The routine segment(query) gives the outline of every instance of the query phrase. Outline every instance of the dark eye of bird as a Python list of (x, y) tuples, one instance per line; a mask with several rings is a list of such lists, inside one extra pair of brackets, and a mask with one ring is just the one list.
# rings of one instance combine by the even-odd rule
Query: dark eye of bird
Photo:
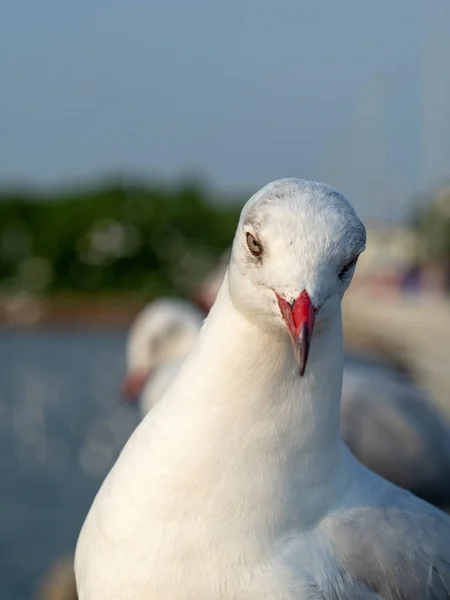
[(248, 232), (247, 232), (246, 236), (247, 242), (248, 247), (251, 253), (255, 256), (260, 256), (262, 252), (262, 248), (261, 244), (257, 241), (253, 235)]
[(339, 278), (343, 279), (348, 272), (355, 266), (358, 260), (358, 256), (357, 256), (346, 265), (345, 266), (340, 272), (339, 274)]

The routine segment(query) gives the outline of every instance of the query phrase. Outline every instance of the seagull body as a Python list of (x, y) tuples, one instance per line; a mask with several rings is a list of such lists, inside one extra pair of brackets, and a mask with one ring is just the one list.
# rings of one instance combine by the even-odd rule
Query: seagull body
[(445, 514), (365, 469), (351, 454), (342, 441), (340, 429), (340, 401), (343, 366), (341, 298), (349, 284), (356, 256), (365, 248), (365, 230), (350, 205), (341, 195), (324, 185), (298, 180), (282, 180), (265, 187), (248, 202), (241, 214), (229, 266), (221, 290), (195, 344), (163, 398), (138, 426), (100, 489), (82, 529), (76, 550), (76, 577), (80, 600), (251, 600), (407, 600), (415, 598), (449, 598), (450, 585), (450, 522)]
[[(343, 440), (355, 457), (367, 467), (379, 475), (431, 503), (448, 510), (450, 503), (450, 429), (443, 417), (431, 404), (424, 393), (413, 385), (391, 374), (368, 367), (347, 365), (344, 369), (341, 411), (341, 424)], [(164, 364), (149, 377), (139, 400), (140, 411), (143, 418), (162, 399), (167, 389), (175, 379), (184, 359), (180, 357)]]

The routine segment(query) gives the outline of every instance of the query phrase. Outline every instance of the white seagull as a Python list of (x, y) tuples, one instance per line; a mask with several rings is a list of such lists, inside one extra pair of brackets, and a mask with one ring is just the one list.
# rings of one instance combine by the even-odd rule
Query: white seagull
[(122, 393), (127, 400), (132, 402), (139, 400), (141, 416), (146, 414), (160, 398), (176, 372), (176, 368), (188, 353), (196, 342), (204, 317), (201, 311), (188, 302), (180, 299), (163, 297), (148, 304), (136, 317), (128, 335), (126, 351), (126, 373), (122, 386)]
[(163, 398), (138, 426), (99, 491), (84, 524), (77, 545), (75, 564), (79, 600), (229, 600), (234, 599), (283, 600), (406, 600), (422, 598), (450, 598), (450, 519), (437, 509), (372, 473), (354, 458), (341, 439), (340, 404), (343, 367), (341, 301), (365, 242), (365, 229), (344, 196), (324, 185), (291, 178), (267, 185), (244, 206), (237, 229), (228, 270), (218, 296), (195, 345)]
[(350, 363), (344, 369), (341, 414), (342, 434), (345, 442), (357, 459), (372, 470), (392, 482), (412, 492), (427, 501), (446, 510), (450, 509), (450, 427), (444, 416), (432, 403), (422, 390), (393, 372)]

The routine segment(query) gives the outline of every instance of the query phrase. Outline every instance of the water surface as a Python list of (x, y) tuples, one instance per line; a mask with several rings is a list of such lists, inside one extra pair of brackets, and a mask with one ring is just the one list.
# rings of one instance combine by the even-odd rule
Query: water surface
[(119, 386), (124, 367), (123, 362), (124, 334), (86, 331), (75, 332), (23, 331), (0, 331), (0, 600), (30, 600), (33, 596), (36, 582), (54, 560), (73, 551), (81, 525), (98, 487), (137, 423), (137, 412), (120, 401)]

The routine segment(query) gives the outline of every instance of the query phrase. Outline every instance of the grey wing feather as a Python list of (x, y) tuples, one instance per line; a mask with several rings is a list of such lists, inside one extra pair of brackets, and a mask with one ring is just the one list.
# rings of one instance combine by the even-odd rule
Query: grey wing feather
[(444, 505), (450, 503), (450, 429), (448, 424), (422, 391), (407, 383), (398, 379), (382, 378), (364, 370), (362, 372), (351, 367), (344, 372), (341, 415), (344, 440), (354, 456), (373, 471), (392, 482), (422, 497), (433, 504)]
[(325, 525), (329, 541), (336, 561), (348, 580), (360, 583), (383, 600), (450, 600), (450, 520), (447, 515), (399, 488), (391, 486), (382, 501), (377, 504), (343, 510), (330, 516)]

